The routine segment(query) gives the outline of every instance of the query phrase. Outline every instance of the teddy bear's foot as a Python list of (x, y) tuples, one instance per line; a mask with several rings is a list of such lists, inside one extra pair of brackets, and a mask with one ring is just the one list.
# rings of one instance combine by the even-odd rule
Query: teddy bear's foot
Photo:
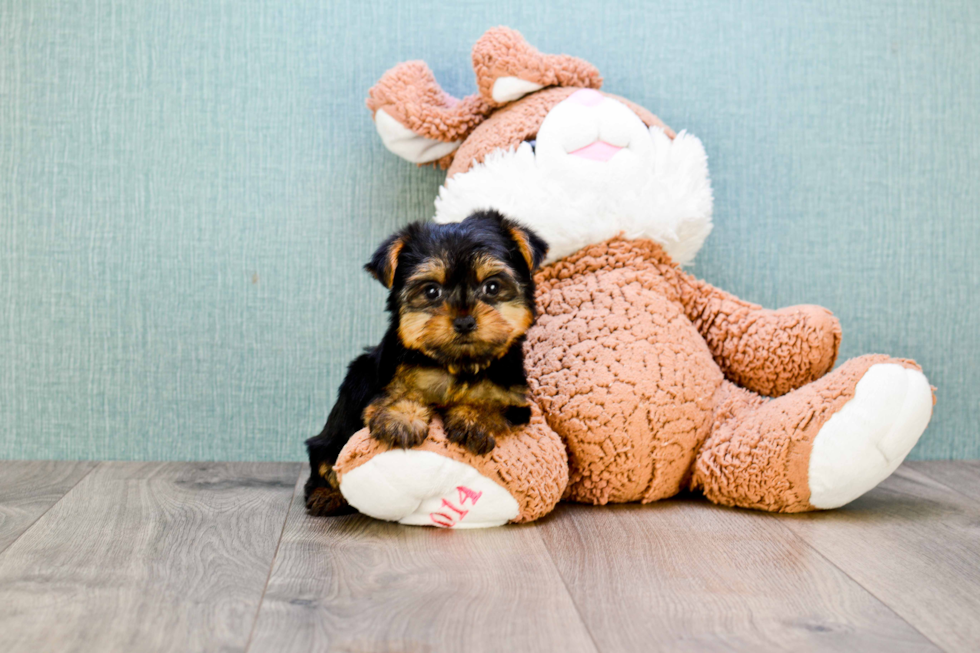
[(342, 477), (341, 490), (347, 501), (361, 512), (375, 518), (410, 525), (423, 525), (454, 528), (482, 528), (502, 525), (519, 516), (518, 502), (502, 487), (466, 464), (431, 451), (394, 449), (380, 453)]
[(817, 509), (836, 508), (852, 501), (877, 485), (894, 472), (917, 442), (930, 420), (933, 401), (930, 385), (921, 371), (895, 363), (883, 363), (870, 366), (857, 383), (852, 398), (823, 424), (813, 442), (809, 465), (810, 504)]
[(917, 364), (877, 354), (854, 358), (819, 379), (771, 401), (726, 381), (719, 390), (715, 427), (698, 452), (690, 487), (702, 490), (711, 501), (722, 504), (778, 512), (798, 512), (839, 507), (860, 496), (890, 475), (915, 445), (931, 417), (933, 392)]
[(532, 407), (531, 423), (501, 436), (491, 454), (479, 455), (448, 439), (441, 420), (437, 415), (429, 425), (428, 437), (418, 447), (411, 449), (391, 449), (368, 435), (367, 428), (354, 434), (341, 452), (334, 467), (340, 491), (348, 502), (360, 512), (379, 519), (409, 524), (449, 528), (481, 528), (534, 520), (550, 512), (564, 492), (568, 478), (568, 462), (563, 442), (546, 423), (536, 407)]

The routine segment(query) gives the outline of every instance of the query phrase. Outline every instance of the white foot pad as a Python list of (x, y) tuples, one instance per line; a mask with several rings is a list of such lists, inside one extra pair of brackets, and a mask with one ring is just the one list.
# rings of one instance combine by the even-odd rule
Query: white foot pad
[(895, 364), (878, 364), (870, 367), (857, 384), (854, 396), (822, 426), (813, 443), (809, 467), (810, 504), (819, 509), (835, 508), (852, 501), (877, 485), (895, 471), (916, 443), (930, 420), (933, 405), (931, 387), (922, 372)]
[(394, 449), (380, 454), (342, 476), (339, 489), (350, 505), (362, 513), (378, 519), (413, 525), (424, 525), (448, 528), (482, 528), (502, 525), (518, 516), (519, 504), (506, 490), (468, 465), (430, 451)]

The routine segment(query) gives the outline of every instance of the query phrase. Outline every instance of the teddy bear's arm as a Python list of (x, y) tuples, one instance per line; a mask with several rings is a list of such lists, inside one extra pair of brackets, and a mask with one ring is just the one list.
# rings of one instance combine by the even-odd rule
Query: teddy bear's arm
[(821, 377), (832, 368), (838, 352), (841, 334), (839, 322), (828, 309), (813, 305), (802, 305), (770, 310), (742, 300), (731, 294), (718, 289), (675, 268), (676, 282), (685, 311), (706, 341), (715, 359), (728, 379), (745, 388), (770, 397), (779, 396)]

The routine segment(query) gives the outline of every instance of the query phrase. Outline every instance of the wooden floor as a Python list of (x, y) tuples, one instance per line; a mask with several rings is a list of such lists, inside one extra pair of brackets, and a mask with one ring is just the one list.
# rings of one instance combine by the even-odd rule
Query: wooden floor
[(152, 463), (0, 462), (0, 651), (298, 651), (397, 652), (476, 651), (588, 652), (743, 650), (975, 651), (980, 649), (980, 463), (908, 463), (880, 487), (844, 509), (828, 513), (777, 515), (716, 507), (694, 496), (643, 506), (596, 507), (563, 504), (539, 524), (456, 532), (381, 523), (361, 516), (327, 519), (308, 518), (300, 501), (304, 467), (290, 463)]

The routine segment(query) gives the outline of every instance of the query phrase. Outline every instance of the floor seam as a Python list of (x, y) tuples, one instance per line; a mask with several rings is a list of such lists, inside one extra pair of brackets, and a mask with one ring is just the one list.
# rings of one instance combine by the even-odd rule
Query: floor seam
[(803, 537), (781, 522), (779, 516), (771, 513), (767, 516), (795, 538), (801, 542), (808, 548), (854, 583), (900, 620), (922, 636), (927, 641), (941, 651), (947, 651), (947, 649), (938, 643), (896, 611), (893, 607), (869, 588), (855, 578), (845, 570), (831, 560)]
[(285, 515), (283, 523), (272, 558), (266, 580), (260, 597), (251, 629), (244, 648), (245, 653), (248, 653), (251, 646), (269, 584), (273, 573), (288, 521), (297, 492), (297, 488), (302, 477), (303, 473), (303, 467), (301, 463), (299, 469), (299, 473), (295, 482)]
[[(965, 493), (961, 490), (950, 485), (945, 481), (929, 473), (924, 469), (914, 465), (906, 468), (920, 474), (941, 485), (945, 488), (961, 497), (966, 499), (973, 503), (980, 503), (980, 499)], [(965, 461), (947, 461), (952, 463), (963, 462)]]
[(559, 569), (551, 551), (541, 534), (539, 528), (541, 527), (535, 523), (534, 528), (543, 547), (548, 555), (549, 560), (556, 574), (561, 581), (563, 586), (575, 612), (593, 644), (594, 649), (598, 653), (602, 652), (588, 624), (584, 618), (579, 607), (572, 594), (566, 580)]
[(87, 471), (67, 490), (53, 503), (47, 508), (34, 520), (16, 537), (4, 547), (0, 551), (0, 557), (20, 539), (28, 532), (52, 509), (57, 505), (86, 478), (94, 471), (103, 465), (105, 461), (95, 461), (95, 464)]

